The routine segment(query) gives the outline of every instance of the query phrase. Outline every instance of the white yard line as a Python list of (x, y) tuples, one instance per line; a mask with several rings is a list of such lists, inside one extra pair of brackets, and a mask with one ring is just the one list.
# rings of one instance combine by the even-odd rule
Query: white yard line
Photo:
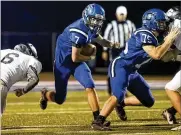
[[(17, 105), (39, 105), (39, 102), (18, 102), (14, 103), (10, 102), (8, 103), (7, 101), (7, 105), (11, 106), (12, 104), (12, 106)], [(82, 102), (77, 101), (79, 102), (74, 101), (76, 102), (68, 102), (70, 101), (66, 102), (62, 105), (73, 104), (78, 104), (76, 105), (83, 104), (87, 104), (89, 103), (85, 101), (85, 102), (80, 101)], [(155, 103), (170, 103), (170, 101), (168, 100), (158, 100), (160, 101), (155, 101)], [(56, 105), (58, 104), (50, 102), (47, 104), (52, 104)], [(104, 103), (102, 100), (100, 103)]]
[(115, 134), (108, 134), (111, 135), (144, 135), (151, 134), (152, 135), (156, 133), (119, 133), (121, 134), (117, 133)]
[(4, 132), (15, 131), (19, 131), (24, 130), (29, 131), (40, 130), (44, 130), (40, 128), (21, 128), (19, 129), (3, 129), (0, 131)]
[[(68, 114), (83, 113), (88, 113), (92, 112), (89, 110), (85, 111), (87, 110), (78, 110), (76, 109), (72, 110), (68, 110), (64, 109), (63, 111), (63, 109), (61, 110), (57, 109), (56, 111), (58, 112), (52, 111), (48, 111), (44, 112), (46, 111), (39, 112), (41, 111), (37, 112), (36, 112), (32, 110), (32, 112), (27, 112), (25, 109), (25, 112), (9, 111), (8, 110), (2, 115), (10, 115), (14, 114), (23, 115), (21, 114), (25, 115), (40, 114), (45, 114), (43, 115), (50, 114)], [(140, 110), (128, 109), (130, 110), (126, 110), (126, 112), (131, 112), (135, 113), (133, 112), (139, 112), (137, 111), (142, 112), (146, 112), (144, 111), (151, 112), (158, 112), (163, 110), (161, 109), (146, 109)]]

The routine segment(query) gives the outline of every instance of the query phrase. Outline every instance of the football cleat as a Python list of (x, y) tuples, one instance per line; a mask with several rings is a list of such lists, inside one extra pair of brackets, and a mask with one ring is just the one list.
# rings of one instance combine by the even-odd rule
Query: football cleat
[(109, 127), (111, 124), (111, 122), (109, 121), (105, 121), (103, 125), (106, 127)]
[(95, 120), (94, 120), (91, 125), (91, 128), (95, 130), (104, 131), (111, 131), (110, 127), (108, 126), (109, 127), (105, 126), (106, 125), (101, 123), (103, 122)]
[(127, 120), (127, 116), (123, 106), (119, 105), (120, 106), (116, 106), (115, 109), (118, 116), (122, 121), (126, 121)]
[(167, 109), (163, 111), (162, 115), (165, 120), (168, 120), (166, 121), (170, 124), (178, 124), (176, 121), (175, 115), (174, 115), (169, 112), (168, 111)]
[(48, 101), (46, 97), (46, 93), (49, 91), (45, 88), (44, 87), (41, 91), (40, 105), (40, 107), (43, 111), (44, 110), (47, 108), (47, 103)]
[(173, 131), (181, 131), (181, 126), (179, 126), (177, 127), (170, 129)]

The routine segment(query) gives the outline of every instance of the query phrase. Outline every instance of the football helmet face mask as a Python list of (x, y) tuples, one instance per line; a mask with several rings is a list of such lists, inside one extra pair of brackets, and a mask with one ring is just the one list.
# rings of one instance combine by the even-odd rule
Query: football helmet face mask
[(165, 12), (159, 9), (151, 9), (147, 11), (146, 11), (143, 16), (142, 19), (142, 25), (149, 29), (149, 30), (156, 31), (160, 33), (164, 32), (167, 28), (166, 22), (167, 20), (167, 16), (166, 18)]
[(84, 22), (89, 28), (92, 31), (96, 32), (96, 33), (100, 31), (102, 27), (103, 23), (105, 19), (105, 12), (104, 10), (100, 5), (96, 4), (91, 4), (87, 6), (84, 10), (82, 14), (82, 19), (83, 17)]
[(167, 16), (170, 20), (171, 18), (171, 21), (175, 19), (177, 19), (181, 20), (181, 10), (180, 12), (181, 8), (181, 7), (177, 6), (175, 7), (173, 7), (169, 9), (166, 13)]
[(28, 55), (35, 56), (33, 57), (38, 58), (37, 52), (35, 47), (30, 43), (26, 43), (28, 44), (19, 44), (14, 47), (14, 50), (16, 50)]

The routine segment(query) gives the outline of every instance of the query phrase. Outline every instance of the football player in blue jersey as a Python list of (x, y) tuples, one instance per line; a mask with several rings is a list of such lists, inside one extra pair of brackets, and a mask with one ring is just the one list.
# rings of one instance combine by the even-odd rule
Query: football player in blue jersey
[[(142, 27), (136, 30), (128, 41), (125, 50), (121, 53), (119, 57), (115, 58), (110, 64), (109, 68), (109, 72), (108, 74), (110, 78), (112, 92), (112, 96), (106, 101), (99, 115), (96, 120), (92, 124), (92, 128), (96, 130), (110, 130), (110, 128), (103, 125), (105, 120), (113, 110), (117, 104), (126, 105), (143, 105), (147, 107), (151, 107), (154, 103), (154, 99), (151, 93), (150, 88), (144, 79), (137, 71), (139, 67), (153, 59), (158, 60), (163, 59), (163, 58), (179, 33), (180, 32), (178, 28), (172, 28), (169, 34), (165, 37), (164, 42), (160, 46), (158, 43), (157, 37), (162, 35), (167, 28), (166, 23), (166, 18), (165, 14), (162, 10), (158, 9), (150, 9), (143, 14), (142, 21)], [(132, 97), (124, 98), (126, 91), (127, 88), (134, 96)]]
[(40, 105), (41, 109), (46, 109), (48, 101), (56, 102), (58, 104), (63, 104), (66, 98), (67, 92), (67, 86), (70, 75), (74, 75), (75, 79), (79, 81), (81, 85), (83, 85), (88, 95), (88, 102), (93, 113), (94, 119), (99, 115), (99, 107), (98, 98), (95, 89), (95, 85), (92, 77), (91, 72), (85, 61), (91, 60), (95, 58), (95, 52), (94, 55), (90, 56), (83, 55), (81, 52), (83, 48), (91, 43), (96, 43), (103, 46), (112, 48), (113, 47), (117, 48), (121, 45), (118, 43), (113, 43), (109, 41), (102, 38), (99, 34), (102, 26), (105, 19), (105, 11), (100, 5), (96, 4), (89, 4), (84, 10), (82, 14), (82, 18), (74, 22), (65, 28), (62, 34), (59, 35), (57, 39), (56, 45), (55, 60), (54, 67), (55, 87), (55, 91), (47, 91), (46, 89), (42, 90), (42, 96), (40, 100)]

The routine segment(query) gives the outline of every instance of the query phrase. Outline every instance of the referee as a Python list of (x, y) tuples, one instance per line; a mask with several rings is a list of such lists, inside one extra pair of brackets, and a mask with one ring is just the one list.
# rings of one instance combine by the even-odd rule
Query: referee
[[(109, 40), (113, 42), (119, 42), (121, 47), (120, 49), (111, 49), (103, 48), (103, 51), (102, 56), (103, 60), (111, 62), (115, 57), (119, 56), (120, 52), (124, 49), (126, 42), (129, 38), (131, 36), (132, 32), (136, 30), (134, 23), (127, 19), (127, 10), (125, 6), (118, 6), (116, 10), (116, 20), (111, 21), (107, 26), (104, 33), (104, 38)], [(109, 80), (108, 78), (108, 92), (111, 96), (111, 90)], [(108, 58), (109, 55), (109, 60)]]

